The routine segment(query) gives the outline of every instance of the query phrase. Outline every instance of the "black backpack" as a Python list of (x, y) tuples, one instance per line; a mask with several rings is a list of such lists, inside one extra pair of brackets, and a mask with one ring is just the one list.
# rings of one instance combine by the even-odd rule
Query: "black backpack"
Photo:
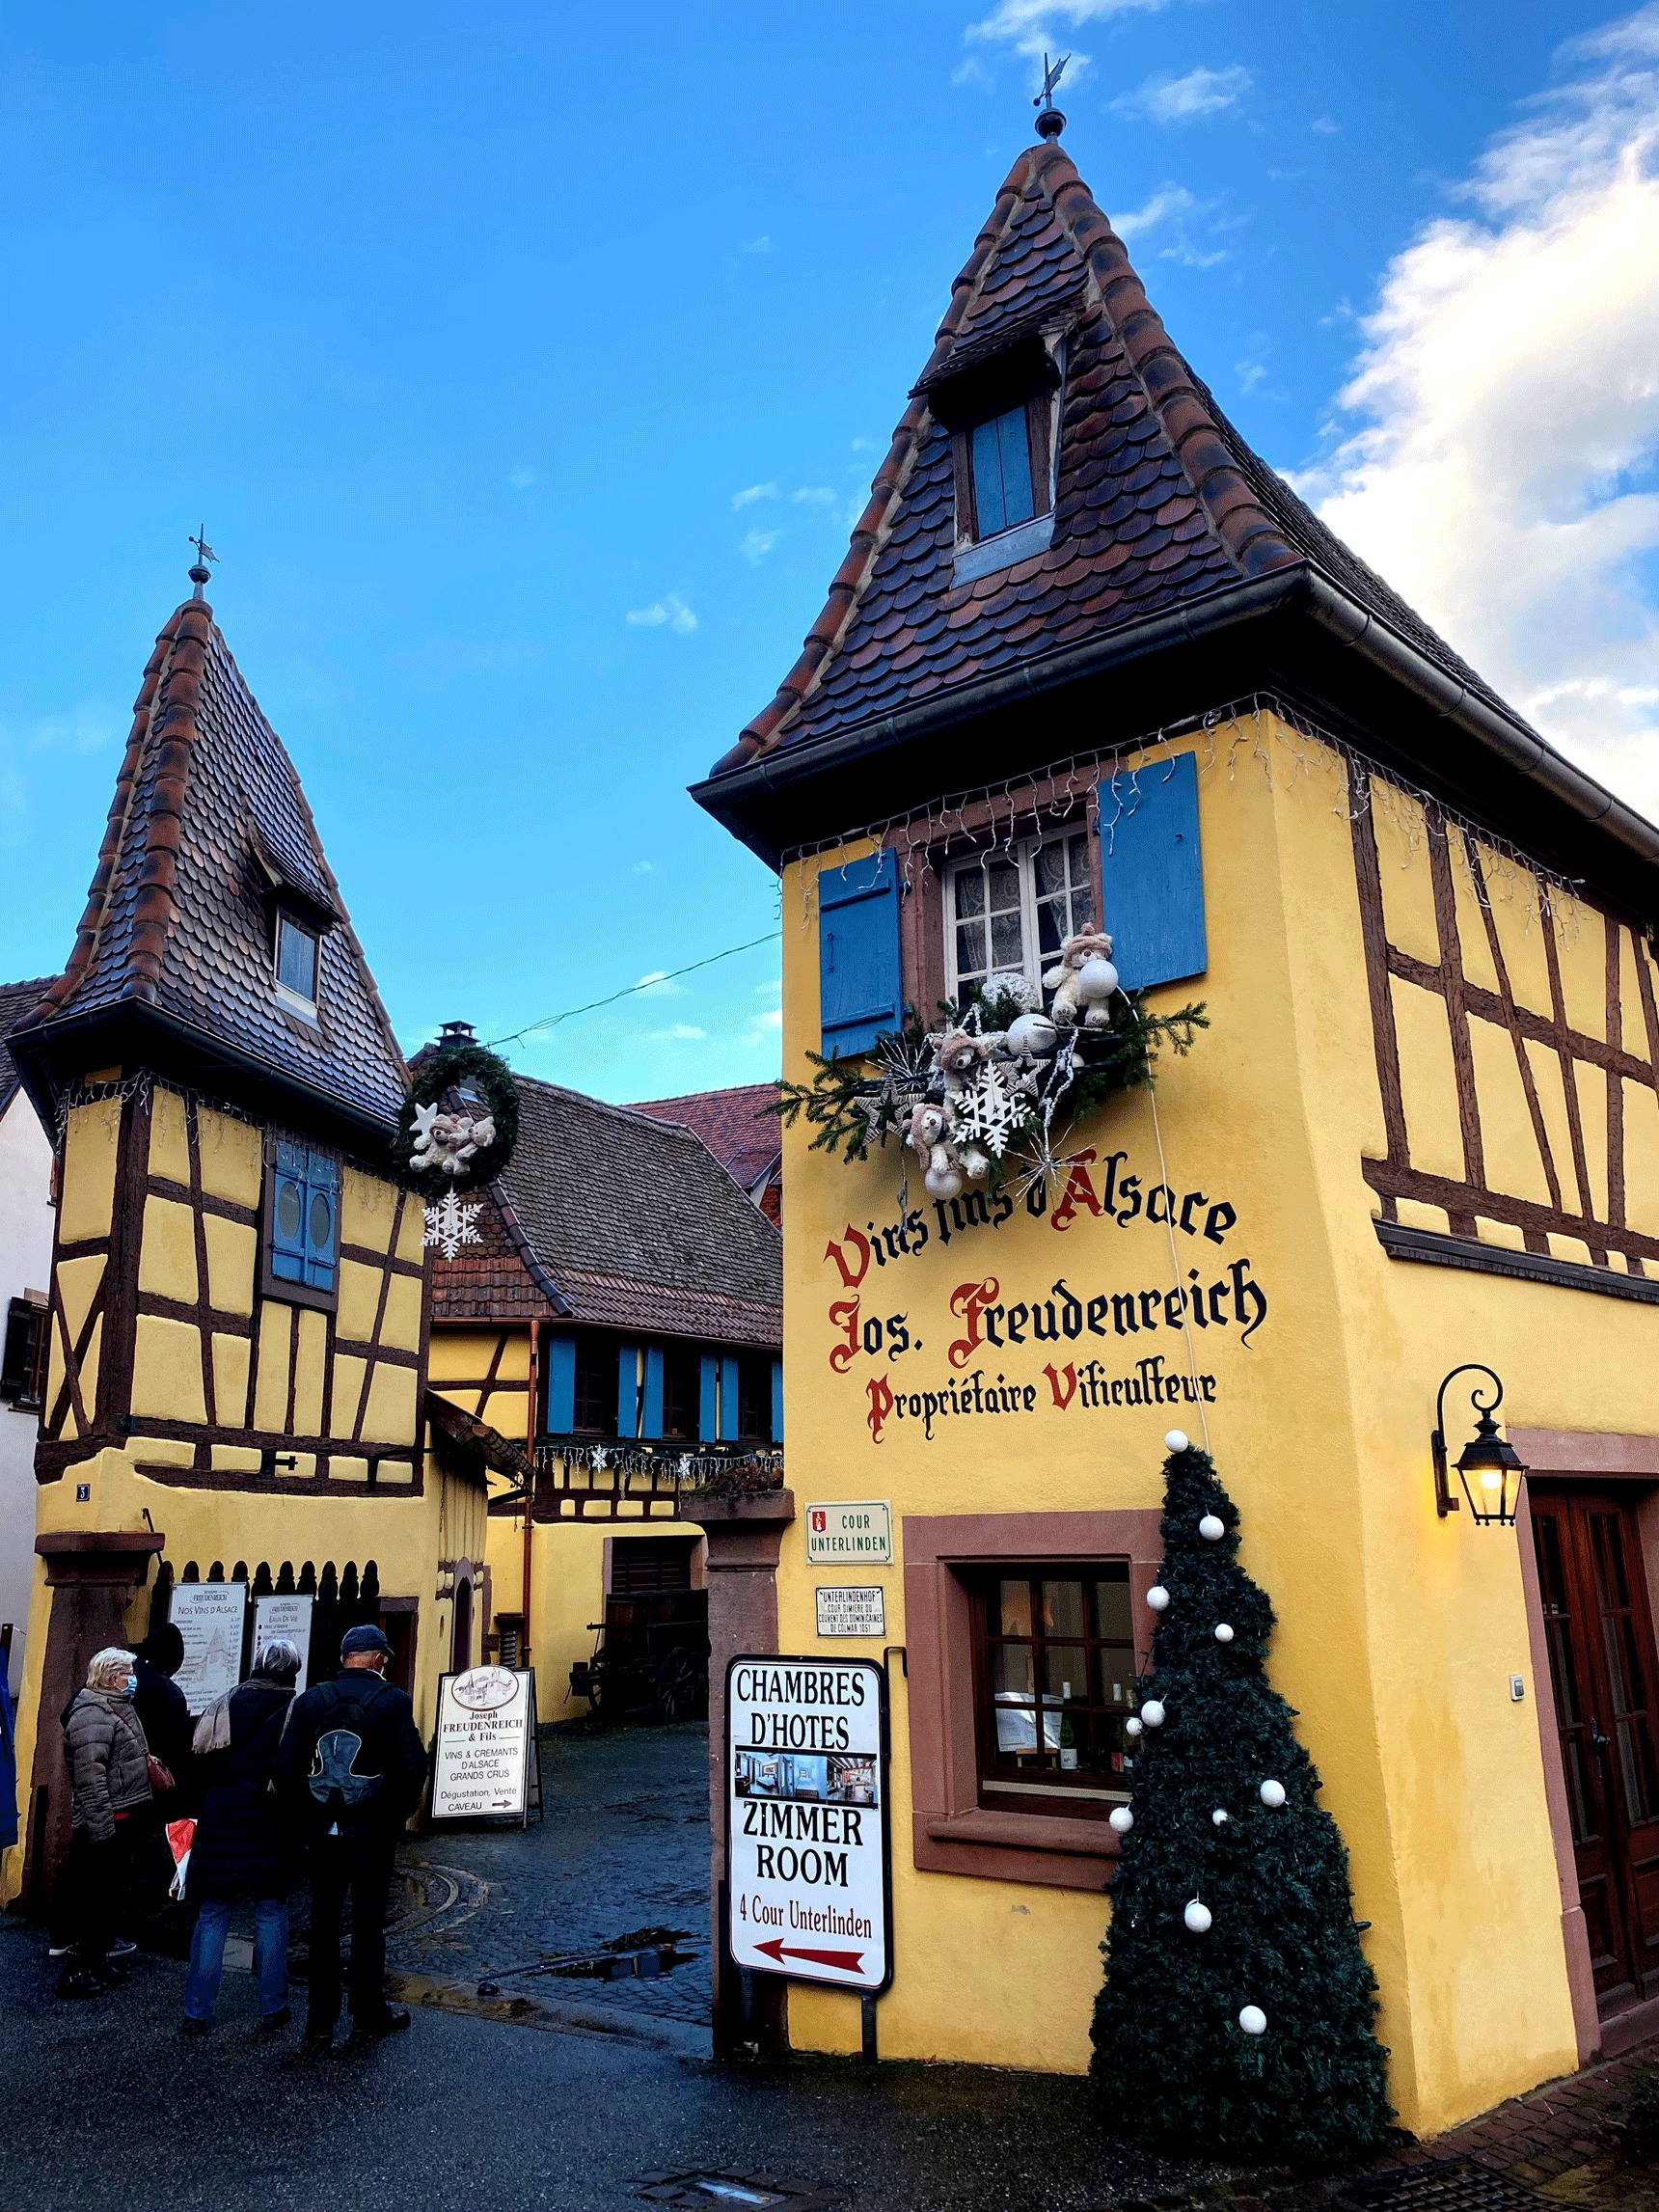
[[(382, 1762), (389, 1747), (378, 1728), (370, 1734), (365, 1725), (392, 1685), (380, 1679), (368, 1699), (345, 1698), (337, 1679), (320, 1687), (323, 1702), (307, 1788), (319, 1810), (335, 1821), (354, 1809), (370, 1805), (385, 1785), (385, 1773), (366, 1770), (378, 1752)], [(334, 1717), (347, 1709), (356, 1726), (347, 1725)]]

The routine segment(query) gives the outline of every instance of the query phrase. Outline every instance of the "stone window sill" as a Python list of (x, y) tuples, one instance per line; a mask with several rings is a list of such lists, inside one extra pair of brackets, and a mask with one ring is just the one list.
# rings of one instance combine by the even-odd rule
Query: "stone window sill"
[(1009, 1813), (981, 1809), (927, 1819), (927, 1833), (932, 1840), (994, 1845), (1089, 1858), (1116, 1858), (1121, 1854), (1116, 1834), (1106, 1823), (1059, 1816)]
[(1003, 570), (1047, 550), (1052, 540), (1054, 518), (1052, 508), (1044, 515), (956, 552), (953, 566), (953, 587)]

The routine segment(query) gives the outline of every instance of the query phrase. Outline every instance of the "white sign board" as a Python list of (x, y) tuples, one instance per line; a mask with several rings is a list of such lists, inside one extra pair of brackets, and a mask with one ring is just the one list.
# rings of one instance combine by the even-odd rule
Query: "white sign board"
[(484, 1665), (440, 1678), (430, 1817), (440, 1819), (523, 1816), (528, 1812), (533, 1734), (532, 1672)]
[(300, 1670), (293, 1686), (296, 1697), (308, 1687), (310, 1649), (313, 1600), (312, 1595), (263, 1595), (255, 1598), (252, 1671), (257, 1671), (260, 1652), (273, 1641), (282, 1640), (294, 1644), (301, 1656)]
[(885, 1635), (884, 1590), (879, 1586), (817, 1586), (816, 1595), (817, 1634), (821, 1637), (880, 1637)]
[(890, 1504), (886, 1501), (857, 1501), (808, 1505), (805, 1519), (807, 1563), (811, 1565), (890, 1565), (893, 1559)]
[(168, 1618), (182, 1635), (184, 1657), (175, 1679), (193, 1716), (199, 1716), (213, 1700), (236, 1686), (241, 1678), (242, 1642), (245, 1619), (246, 1584), (238, 1582), (176, 1583), (172, 1592)]
[(736, 1965), (874, 1994), (890, 1980), (890, 1892), (886, 1831), (884, 1674), (872, 1660), (773, 1656), (743, 1656), (729, 1662), (726, 1679), (728, 1946)]

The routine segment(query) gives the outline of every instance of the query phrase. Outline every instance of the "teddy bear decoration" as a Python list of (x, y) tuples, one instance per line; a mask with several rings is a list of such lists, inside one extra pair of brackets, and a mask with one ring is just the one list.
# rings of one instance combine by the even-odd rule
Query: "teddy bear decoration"
[(411, 1166), (417, 1170), (435, 1169), (453, 1178), (462, 1175), (477, 1153), (489, 1148), (496, 1140), (495, 1123), (489, 1112), (447, 1111), (438, 1104), (413, 1106), (413, 1141), (411, 1147)]
[(1051, 1005), (1051, 1021), (1060, 1027), (1081, 1026), (1097, 1030), (1111, 1025), (1111, 1003), (1120, 990), (1119, 973), (1112, 961), (1113, 940), (1104, 930), (1077, 932), (1064, 941), (1058, 962), (1043, 975), (1044, 986), (1054, 994)]

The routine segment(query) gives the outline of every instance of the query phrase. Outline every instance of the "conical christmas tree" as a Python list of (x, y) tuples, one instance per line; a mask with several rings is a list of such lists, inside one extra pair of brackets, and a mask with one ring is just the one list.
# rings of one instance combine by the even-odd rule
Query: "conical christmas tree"
[(1141, 1684), (1129, 1807), (1114, 1815), (1124, 1852), (1113, 1885), (1105, 1982), (1095, 2010), (1092, 2078), (1107, 2124), (1153, 2148), (1308, 2168), (1331, 2168), (1377, 2146), (1391, 2120), (1385, 2053), (1373, 2034), (1376, 1984), (1353, 1920), (1346, 1853), (1334, 1820), (1318, 1803), (1319, 1775), (1292, 1734), (1293, 1711), (1268, 1683), (1265, 1661), (1275, 1619), (1268, 1598), (1238, 1565), (1237, 1513), (1205, 1453), (1172, 1431), (1162, 1523), (1163, 1557), (1151, 1678)]

